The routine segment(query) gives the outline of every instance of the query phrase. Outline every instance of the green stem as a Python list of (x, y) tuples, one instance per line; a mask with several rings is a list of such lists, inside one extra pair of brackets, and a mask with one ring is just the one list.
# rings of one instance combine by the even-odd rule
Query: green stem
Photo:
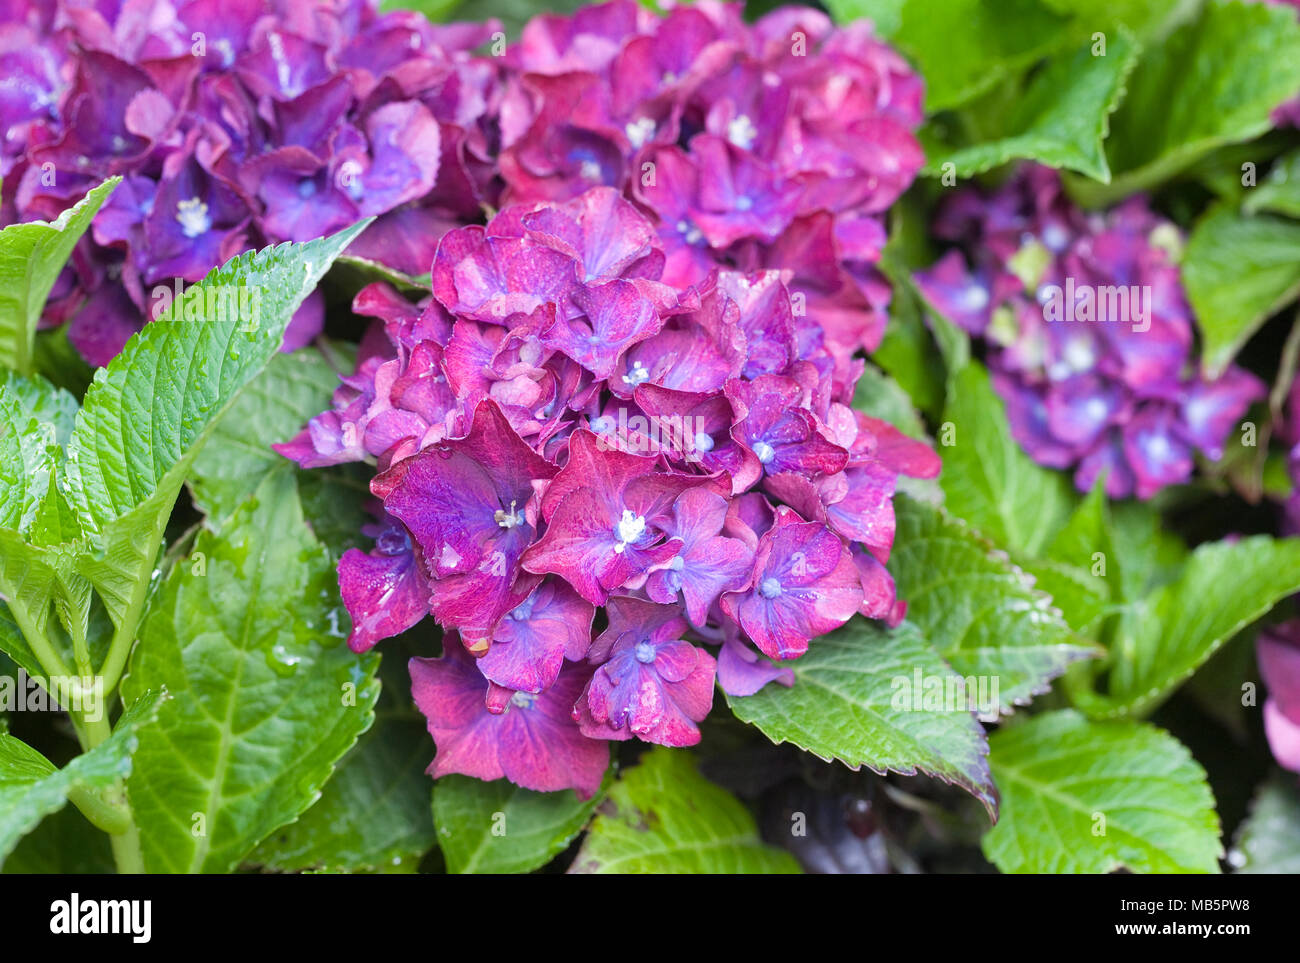
[[(139, 835), (126, 794), (124, 782), (120, 780), (105, 794), (104, 804), (121, 817), (112, 829), (92, 820), (100, 828), (110, 833), (110, 840), (118, 872), (122, 874), (143, 874), (144, 868)], [(97, 719), (84, 721), (86, 737), (84, 748), (88, 751), (101, 744), (111, 735), (111, 727), (107, 720), (107, 711), (101, 711)], [(86, 810), (82, 809), (83, 813), (90, 817)]]
[(10, 601), (9, 608), (11, 614), (34, 654), (48, 676), (57, 675), (68, 677), (72, 674), (61, 657), (54, 649), (42, 631), (38, 630), (27, 609), (15, 599)]

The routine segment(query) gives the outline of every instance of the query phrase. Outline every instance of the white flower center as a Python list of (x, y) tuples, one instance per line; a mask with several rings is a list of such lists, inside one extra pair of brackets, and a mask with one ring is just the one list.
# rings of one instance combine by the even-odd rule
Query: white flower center
[(509, 510), (497, 510), (494, 514), (494, 519), (501, 528), (510, 529), (526, 523), (523, 511), (516, 511), (517, 500), (512, 500), (510, 504)]
[(644, 363), (638, 360), (634, 362), (632, 367), (626, 375), (622, 376), (624, 383), (634, 387), (643, 383), (649, 379), (651, 373), (645, 368)]
[(779, 581), (773, 577), (767, 577), (760, 583), (760, 592), (764, 598), (771, 599), (780, 595), (782, 591), (782, 587)]
[(728, 123), (727, 132), (727, 139), (736, 146), (745, 150), (752, 150), (758, 132), (752, 120), (746, 115), (741, 114), (734, 118)]
[(177, 206), (176, 219), (186, 237), (191, 239), (199, 237), (207, 233), (211, 228), (211, 219), (208, 213), (208, 206), (197, 197), (193, 197), (187, 200), (180, 201)]
[(775, 451), (772, 445), (764, 441), (758, 441), (753, 448), (754, 453), (758, 458), (761, 463), (765, 465), (771, 462), (775, 457)]
[(621, 554), (629, 543), (636, 542), (644, 533), (647, 524), (644, 516), (637, 515), (630, 510), (624, 509), (621, 517), (615, 528), (615, 535), (618, 541), (614, 548), (615, 554)]
[(628, 123), (625, 127), (625, 134), (634, 148), (640, 148), (654, 135), (656, 128), (655, 122), (650, 117), (642, 117), (636, 121)]
[(694, 445), (696, 450), (703, 452), (708, 452), (712, 450), (715, 444), (713, 438), (706, 432), (700, 431), (695, 434), (694, 439)]
[(601, 169), (598, 163), (592, 160), (584, 160), (580, 166), (580, 176), (585, 180), (592, 182), (596, 182), (600, 181), (602, 176)]

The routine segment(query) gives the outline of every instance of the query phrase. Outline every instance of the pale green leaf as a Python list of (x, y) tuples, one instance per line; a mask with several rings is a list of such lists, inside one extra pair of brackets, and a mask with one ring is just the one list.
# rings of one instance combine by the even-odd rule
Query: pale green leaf
[(1075, 179), (1070, 186), (1088, 204), (1105, 204), (1158, 185), (1218, 147), (1251, 139), (1271, 129), (1271, 110), (1300, 91), (1300, 25), (1293, 9), (1275, 4), (1210, 1), (1197, 18), (1176, 30), (1162, 43), (1150, 45), (1128, 82), (1128, 96), (1112, 118), (1106, 153), (1113, 176), (1109, 186)]
[(1002, 400), (996, 395), (982, 366), (972, 362), (956, 374), (943, 420), (951, 427), (953, 444), (938, 449), (944, 461), (941, 482), (949, 511), (971, 524), (998, 547), (1029, 558), (1038, 555), (1066, 521), (1077, 499), (1067, 476), (1036, 465), (1013, 438)]
[(122, 688), (126, 699), (142, 689), (164, 686), (175, 696), (141, 740), (128, 790), (140, 829), (145, 867), (159, 872), (225, 872), (235, 869), (260, 841), (304, 812), (317, 798), (334, 765), (370, 725), (379, 687), (374, 677), (376, 658), (353, 655), (330, 626), (327, 612), (339, 606), (336, 578), (329, 554), (305, 527), (292, 476), (274, 472), (217, 535), (204, 531), (193, 547), (206, 561), (202, 574), (189, 565), (174, 567), (152, 606)]
[(602, 804), (570, 871), (575, 873), (666, 874), (738, 874), (799, 873), (798, 864), (789, 854), (761, 843), (752, 814), (729, 793), (701, 777), (689, 752), (655, 747), (642, 757), (639, 764), (623, 772)]
[(120, 177), (113, 177), (92, 190), (79, 202), (64, 212), (53, 222), (37, 221), (13, 224), (0, 230), (0, 365), (26, 374), (32, 368), (36, 327), (51, 289), (77, 242), (85, 232), (104, 201), (120, 181)]
[[(1268, 175), (1255, 186), (1246, 190), (1242, 204), (1243, 211), (1247, 214), (1272, 213), (1300, 219), (1300, 150), (1295, 150), (1277, 160), (1270, 169)], [(1234, 173), (1239, 178), (1243, 173), (1239, 170)]]
[(1240, 874), (1300, 874), (1300, 782), (1294, 774), (1278, 772), (1262, 784), (1251, 806), (1250, 814), (1239, 829), (1234, 846), (1228, 857), (1229, 864)]
[(421, 856), (435, 845), (434, 827), (429, 808), (430, 778), (424, 773), (433, 749), (425, 726), (416, 720), (380, 716), (339, 764), (334, 776), (326, 783), (320, 799), (297, 820), (274, 833), (252, 855), (249, 861), (280, 871), (306, 870), (345, 872), (414, 872)]
[(1111, 648), (1111, 670), (1103, 714), (1142, 714), (1158, 704), (1232, 636), (1269, 611), (1278, 600), (1300, 590), (1300, 539), (1274, 539), (1263, 535), (1201, 545), (1193, 552), (1177, 578), (1129, 605)]
[(1107, 135), (1109, 118), (1123, 98), (1125, 81), (1138, 59), (1138, 47), (1130, 32), (1121, 28), (1109, 39), (1104, 56), (1094, 55), (1091, 40), (1072, 54), (1055, 56), (1015, 102), (1011, 115), (1005, 119), (1005, 133), (996, 139), (929, 154), (924, 172), (935, 177), (951, 167), (956, 176), (971, 177), (1016, 159), (1028, 159), (1059, 168), (1068, 168), (1104, 183), (1111, 178), (1102, 143)]
[[(79, 569), (95, 585), (120, 631), (130, 632), (159, 547), (162, 531), (181, 486), (203, 443), (237, 396), (277, 352), (292, 315), (336, 257), (369, 222), (363, 222), (333, 236), (301, 244), (287, 244), (241, 255), (211, 273), (174, 305), (171, 315), (143, 327), (106, 369), (100, 369), (86, 395), (67, 449), (66, 494), (87, 532), (95, 538), (95, 553), (84, 560)], [(242, 300), (248, 309), (231, 308)]]
[(772, 683), (751, 697), (727, 697), (735, 716), (756, 726), (775, 743), (789, 742), (823, 759), (840, 761), (854, 769), (866, 766), (877, 772), (925, 773), (960, 786), (975, 795), (992, 814), (996, 807), (995, 791), (987, 769), (987, 738), (964, 698), (935, 705), (924, 702), (926, 691), (936, 686), (941, 694), (956, 690), (958, 679), (913, 624), (906, 622), (890, 632), (865, 619), (855, 619), (842, 629), (813, 641), (806, 655), (788, 663), (797, 681), (789, 688)]
[(1130, 722), (1090, 722), (1076, 712), (1067, 710), (1035, 717), (1024, 724), (999, 731), (990, 739), (992, 772), (1002, 795), (1001, 818), (983, 839), (984, 854), (1005, 873), (1107, 873), (1123, 867), (1138, 873), (1216, 873), (1221, 852), (1218, 820), (1204, 771), (1176, 739), (1153, 726)]
[(1220, 206), (1199, 220), (1188, 242), (1182, 269), (1184, 284), (1203, 338), (1202, 366), (1208, 378), (1217, 378), (1266, 319), (1300, 295), (1300, 223), (1267, 216), (1244, 217)]
[(582, 800), (571, 790), (543, 793), (518, 787), (504, 779), (488, 782), (452, 774), (436, 781), (433, 796), (433, 809), (440, 847), (451, 873), (527, 873), (544, 865), (564, 850), (581, 831), (604, 796), (604, 788), (588, 800)]
[(135, 703), (120, 719), (112, 735), (98, 746), (75, 758), (60, 770), (38, 752), (8, 733), (0, 732), (0, 866), (22, 837), (33, 830), (44, 817), (61, 809), (69, 799), (81, 793), (96, 793), (111, 789), (132, 771), (132, 755), (136, 750), (140, 733), (156, 716), (160, 700), (159, 692), (143, 692)]
[(1034, 580), (965, 525), (940, 509), (900, 496), (895, 501), (897, 528), (889, 568), (895, 579), (899, 597), (908, 600), (907, 617), (963, 680), (970, 700), (981, 716), (993, 716), (1029, 702), (1033, 696), (1047, 691), (1051, 680), (1062, 674), (1072, 662), (1102, 654), (1097, 649), (1079, 643), (1048, 596), (1034, 587)]

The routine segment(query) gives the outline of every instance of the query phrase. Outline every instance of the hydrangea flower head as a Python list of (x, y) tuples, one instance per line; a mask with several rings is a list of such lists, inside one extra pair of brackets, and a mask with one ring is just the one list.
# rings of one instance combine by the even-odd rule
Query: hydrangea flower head
[(960, 244), (916, 278), (928, 301), (948, 318), (984, 341), (993, 385), (1006, 402), (1013, 435), (1030, 456), (1047, 467), (1072, 470), (1077, 487), (1086, 492), (1103, 473), (1108, 496), (1146, 498), (1191, 478), (1197, 452), (1214, 461), (1221, 457), (1227, 437), (1265, 387), (1255, 376), (1234, 365), (1213, 381), (1201, 376), (1195, 355), (1193, 319), (1182, 290), (1174, 250), (1182, 245), (1176, 227), (1158, 217), (1140, 195), (1103, 214), (1084, 213), (1066, 199), (1056, 171), (1028, 164), (988, 197), (965, 189), (942, 207), (934, 229), (941, 238)]
[[(0, 148), (0, 221), (52, 219), (110, 174), (125, 178), (97, 216), (45, 317), (49, 325), (70, 318), (69, 339), (92, 364), (107, 364), (131, 333), (166, 307), (156, 292), (196, 280), (237, 253), (286, 240), (303, 241), (339, 230), (368, 215), (379, 217), (349, 251), (412, 275), (425, 272), (439, 236), (476, 215), (500, 191), (488, 156), (500, 81), (499, 66), (469, 53), (497, 28), (492, 21), (472, 29), (435, 25), (410, 12), (377, 13), (375, 0), (322, 0), (307, 16), (293, 4), (264, 0), (107, 3), (54, 0), (6, 6), (0, 61), (9, 82), (0, 95), (0, 121), (7, 134)], [(317, 297), (302, 308), (286, 341), (290, 348), (320, 332), (321, 304)]]
[[(884, 564), (893, 542), (892, 497), (899, 474), (933, 478), (939, 460), (925, 445), (850, 407), (864, 349), (878, 341), (886, 300), (872, 266), (885, 236), (880, 214), (915, 171), (910, 129), (919, 119), (919, 89), (898, 58), (858, 27), (835, 35), (820, 13), (783, 13), (746, 28), (734, 8), (709, 3), (660, 15), (619, 2), (534, 21), (507, 55), (500, 118), (504, 203), (487, 222), (448, 229), (430, 256), (430, 294), (413, 304), (382, 283), (360, 291), (353, 309), (372, 320), (353, 373), (343, 378), (333, 405), (277, 450), (305, 466), (369, 461), (384, 521), (371, 552), (349, 551), (339, 572), (358, 650), (430, 616), (444, 629), (443, 657), (411, 663), (416, 694), (438, 749), (432, 772), (512, 779), (531, 788), (593, 790), (613, 739), (692, 746), (712, 705), (715, 682), (737, 695), (795, 681), (784, 665), (858, 613), (896, 624), (903, 612)], [(631, 175), (641, 162), (657, 163), (658, 193)], [(822, 53), (791, 57), (787, 43), (798, 32)]]

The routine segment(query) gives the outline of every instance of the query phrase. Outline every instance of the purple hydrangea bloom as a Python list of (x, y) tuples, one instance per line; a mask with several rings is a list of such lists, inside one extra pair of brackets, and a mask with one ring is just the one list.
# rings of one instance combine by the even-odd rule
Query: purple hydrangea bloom
[(508, 72), (502, 101), (500, 162), (507, 201), (569, 200), (598, 185), (624, 192), (650, 212), (667, 261), (663, 279), (678, 287), (702, 282), (715, 266), (792, 270), (830, 337), (847, 349), (875, 346), (881, 336), (888, 289), (875, 269), (886, 234), (880, 215), (909, 185), (924, 161), (913, 131), (922, 121), (922, 83), (899, 55), (875, 38), (866, 22), (834, 29), (826, 15), (804, 8), (779, 9), (746, 27), (736, 5), (714, 3), (675, 7), (660, 18), (629, 0), (616, 0), (565, 17), (538, 17), (507, 52)]
[[(823, 15), (803, 10), (745, 27), (734, 8), (708, 4), (659, 16), (629, 2), (534, 21), (508, 55), (499, 118), (506, 203), (484, 224), (463, 224), (440, 234), (430, 261), (431, 296), (413, 304), (382, 283), (359, 292), (353, 310), (374, 320), (332, 406), (277, 450), (306, 467), (364, 460), (378, 469), (370, 488), (404, 537), (382, 531), (373, 551), (349, 553), (340, 569), (357, 647), (402, 630), (426, 613), (443, 625), (446, 651), (442, 659), (413, 662), (417, 697), (438, 747), (434, 770), (589, 791), (599, 779), (584, 762), (606, 759), (608, 739), (693, 745), (712, 702), (715, 675), (735, 695), (795, 679), (768, 658), (791, 659), (858, 612), (896, 625), (904, 609), (883, 566), (893, 541), (892, 499), (898, 473), (931, 478), (939, 469), (934, 452), (851, 407), (863, 349), (878, 343), (889, 293), (873, 267), (885, 238), (881, 213), (919, 166), (910, 132), (920, 117), (919, 86), (900, 61), (859, 27), (834, 34)], [(557, 756), (535, 753), (525, 710), (542, 710)], [(654, 195), (629, 173), (654, 151), (663, 188), (686, 185)], [(822, 50), (823, 65), (789, 51), (795, 33)], [(304, 151), (315, 141), (307, 113), (295, 135)], [(267, 89), (282, 108), (304, 95)], [(798, 137), (808, 154), (789, 150), (786, 137)]]
[(745, 590), (724, 594), (720, 600), (724, 612), (737, 622), (766, 655), (779, 659), (795, 658), (807, 651), (810, 639), (839, 627), (856, 613), (863, 600), (862, 585), (852, 558), (841, 540), (820, 523), (803, 521), (792, 510), (780, 509), (772, 527), (759, 539), (751, 581)]
[(554, 476), (556, 469), (527, 446), (495, 404), (487, 400), (477, 408), (467, 437), (433, 446), (397, 463), (375, 479), (372, 489), (384, 499), (385, 510), (404, 524), (433, 576), (429, 608), (443, 625), (457, 628), (474, 640), (488, 637), (498, 621), (527, 597), (534, 583), (520, 569), (521, 560), (532, 541), (536, 523), (534, 483)]
[[(235, 254), (285, 240), (305, 240), (335, 231), (367, 215), (379, 217), (350, 250), (412, 275), (425, 273), (442, 233), (478, 218), (481, 202), (494, 203), (501, 188), (490, 157), (502, 80), (500, 64), (470, 52), (497, 28), (492, 21), (474, 28), (438, 27), (405, 10), (379, 14), (373, 0), (323, 0), (306, 9), (274, 0), (103, 3), (54, 0), (5, 6), (0, 62), (8, 81), (0, 86), (0, 124), (7, 133), (0, 147), (0, 222), (53, 218), (106, 176), (118, 173), (126, 178), (78, 248), (90, 269), (64, 271), (66, 313), (57, 304), (45, 315), (47, 325), (71, 319), (70, 339), (91, 363), (105, 364), (156, 310), (153, 291), (195, 281)], [(319, 326), (305, 314), (288, 348), (315, 334)]]
[(543, 582), (522, 602), (496, 625), (489, 650), (478, 660), (478, 667), (491, 682), (515, 690), (539, 692), (550, 687), (555, 681), (565, 660), (576, 661), (585, 658), (591, 645), (591, 632), (595, 609), (563, 581), (552, 578)]
[(541, 508), (548, 525), (543, 537), (529, 549), (523, 567), (530, 572), (559, 574), (592, 604), (604, 604), (611, 593), (622, 587), (638, 588), (652, 568), (668, 562), (682, 550), (683, 539), (667, 534), (674, 522), (672, 511), (678, 496), (705, 483), (698, 477), (658, 472), (655, 459), (613, 451), (602, 451), (598, 437), (582, 429), (570, 438), (568, 463), (548, 488)]
[(625, 740), (635, 735), (644, 741), (670, 746), (690, 746), (701, 740), (697, 723), (706, 716), (712, 704), (715, 662), (712, 656), (681, 638), (689, 626), (676, 606), (665, 606), (630, 598), (613, 598), (608, 605), (609, 627), (592, 642), (591, 661), (600, 663), (572, 712), (584, 735), (599, 739)]
[(583, 798), (590, 798), (600, 786), (610, 755), (606, 743), (585, 737), (572, 717), (572, 708), (590, 677), (590, 668), (576, 663), (565, 668), (548, 690), (540, 693), (514, 692), (492, 684), (477, 669), (453, 632), (444, 637), (445, 654), (438, 659), (414, 658), (409, 663), (415, 702), (427, 718), (429, 731), (437, 746), (437, 754), (429, 770), (433, 776), (458, 773), (486, 780), (505, 778), (523, 787), (544, 792), (572, 788)]
[(1193, 319), (1182, 290), (1177, 261), (1171, 250), (1182, 244), (1176, 227), (1158, 217), (1140, 195), (1103, 214), (1086, 214), (1064, 196), (1055, 170), (1026, 164), (992, 195), (965, 188), (942, 206), (934, 227), (939, 236), (960, 244), (916, 278), (931, 306), (984, 342), (993, 385), (1006, 402), (1013, 435), (1030, 456), (1047, 467), (1072, 470), (1077, 487), (1087, 491), (1103, 473), (1108, 496), (1146, 498), (1192, 477), (1197, 452), (1214, 461), (1221, 457), (1225, 441), (1253, 401), (1263, 397), (1265, 387), (1255, 376), (1233, 365), (1212, 382), (1200, 373), (1194, 351)]

